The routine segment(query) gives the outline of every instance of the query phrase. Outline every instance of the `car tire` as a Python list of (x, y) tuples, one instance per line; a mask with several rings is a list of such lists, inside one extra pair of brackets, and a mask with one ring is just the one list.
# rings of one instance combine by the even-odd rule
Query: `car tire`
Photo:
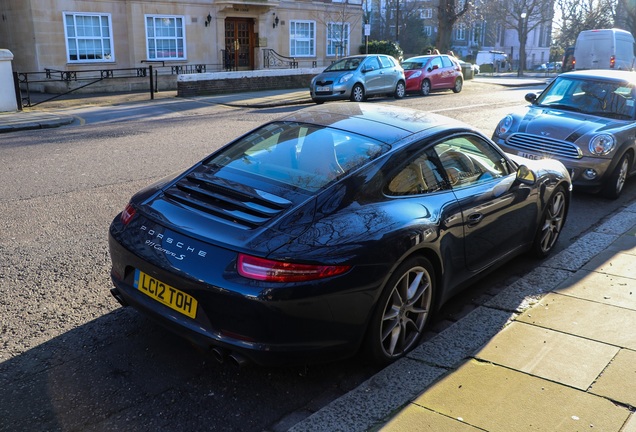
[(452, 89), (452, 90), (454, 93), (458, 93), (462, 91), (463, 85), (463, 80), (460, 78), (456, 78), (454, 86)]
[(433, 266), (425, 257), (415, 256), (403, 262), (388, 280), (379, 299), (371, 320), (366, 342), (366, 350), (374, 362), (381, 365), (387, 364), (403, 356), (417, 345), (430, 318), (434, 304), (435, 286), (435, 279)]
[(631, 161), (630, 154), (626, 153), (621, 159), (608, 179), (600, 192), (604, 197), (612, 199), (617, 199), (621, 194), (631, 167)]
[(400, 99), (404, 97), (406, 93), (405, 84), (404, 82), (400, 80), (396, 85), (394, 96), (395, 99)]
[(535, 237), (533, 244), (533, 253), (538, 258), (545, 258), (551, 253), (560, 235), (565, 220), (566, 212), (568, 206), (566, 190), (560, 185), (551, 195), (541, 218)]
[(322, 100), (318, 100), (314, 98), (315, 99), (312, 99), (313, 102), (317, 104), (322, 104), (325, 102)]
[(353, 86), (351, 93), (350, 100), (353, 102), (363, 102), (365, 99), (365, 94), (364, 87), (360, 84), (358, 83)]
[(421, 81), (420, 90), (420, 94), (423, 96), (428, 96), (430, 93), (431, 89), (431, 85), (429, 80), (427, 79), (425, 79)]

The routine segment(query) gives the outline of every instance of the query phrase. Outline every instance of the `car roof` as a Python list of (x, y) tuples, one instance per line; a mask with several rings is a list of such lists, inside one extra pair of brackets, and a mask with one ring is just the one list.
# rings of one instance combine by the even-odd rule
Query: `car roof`
[(614, 70), (595, 69), (593, 70), (577, 70), (565, 73), (560, 75), (574, 78), (589, 79), (596, 79), (620, 81), (624, 81), (632, 83), (636, 85), (636, 72), (632, 71)]
[(469, 126), (461, 122), (438, 114), (378, 103), (362, 103), (341, 102), (314, 106), (296, 112), (282, 119), (284, 121), (295, 121), (336, 128), (349, 131), (376, 139), (386, 143), (390, 144), (416, 133), (442, 126), (449, 127), (458, 127), (473, 130)]

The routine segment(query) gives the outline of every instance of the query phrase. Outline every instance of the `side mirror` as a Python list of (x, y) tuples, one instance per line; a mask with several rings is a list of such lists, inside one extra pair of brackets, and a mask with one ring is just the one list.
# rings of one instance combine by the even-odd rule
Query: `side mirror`
[(537, 95), (534, 93), (527, 93), (525, 96), (525, 100), (533, 104), (535, 103), (537, 99)]
[(521, 164), (518, 169), (516, 175), (516, 180), (523, 184), (532, 185), (536, 183), (536, 177), (535, 173), (526, 166)]

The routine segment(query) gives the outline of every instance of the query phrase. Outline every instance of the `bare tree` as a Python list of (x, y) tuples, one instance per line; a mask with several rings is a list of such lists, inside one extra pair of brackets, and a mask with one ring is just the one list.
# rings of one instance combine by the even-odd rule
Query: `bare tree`
[(551, 24), (554, 14), (554, 0), (500, 0), (490, 5), (499, 8), (498, 15), (503, 17), (503, 23), (505, 28), (515, 30), (517, 34), (520, 46), (519, 49), (519, 58), (518, 75), (523, 75), (523, 71), (526, 64), (526, 45), (529, 33), (547, 24)]
[(445, 52), (451, 49), (452, 32), (455, 25), (458, 20), (471, 9), (473, 3), (468, 0), (440, 0), (438, 8), (438, 31), (437, 35), (436, 46), (441, 52)]
[[(569, 46), (573, 46), (579, 33), (583, 30), (587, 30), (597, 28), (610, 28), (616, 26), (614, 17), (616, 13), (617, 6), (615, 0), (555, 0), (555, 8), (558, 12), (560, 19), (556, 23), (555, 43), (564, 48)], [(628, 3), (626, 0), (620, 0), (621, 2)], [(632, 6), (632, 13), (636, 12)]]

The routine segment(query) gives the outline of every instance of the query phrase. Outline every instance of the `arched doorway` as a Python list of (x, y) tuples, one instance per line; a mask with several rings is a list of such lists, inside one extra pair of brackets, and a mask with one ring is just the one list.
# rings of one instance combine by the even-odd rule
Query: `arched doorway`
[(226, 68), (238, 70), (254, 70), (254, 20), (250, 18), (235, 18), (229, 17), (225, 19), (225, 39), (226, 61)]

